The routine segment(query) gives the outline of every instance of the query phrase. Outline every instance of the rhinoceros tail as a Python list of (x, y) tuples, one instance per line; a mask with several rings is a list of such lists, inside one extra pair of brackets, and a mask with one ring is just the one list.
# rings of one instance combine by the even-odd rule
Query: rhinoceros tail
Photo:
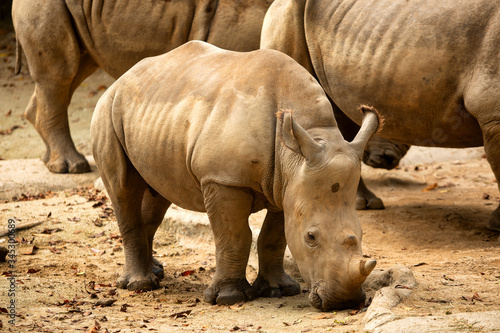
[(384, 118), (379, 112), (376, 108), (369, 106), (365, 105), (361, 105), (358, 109), (360, 112), (364, 114), (366, 112), (372, 112), (376, 114), (378, 118), (378, 122), (379, 122), (377, 131), (375, 132), (379, 134), (384, 126), (385, 119)]
[(18, 37), (17, 39), (16, 37), (16, 56), (15, 71), (15, 75), (17, 75), (20, 73), (22, 64), (22, 47)]

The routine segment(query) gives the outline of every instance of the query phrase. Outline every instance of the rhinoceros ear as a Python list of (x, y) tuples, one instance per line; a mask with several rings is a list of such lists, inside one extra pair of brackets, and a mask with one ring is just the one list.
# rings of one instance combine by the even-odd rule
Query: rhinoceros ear
[(283, 144), (294, 152), (303, 156), (306, 160), (308, 164), (315, 164), (322, 157), (323, 146), (317, 143), (298, 123), (293, 120), (292, 111), (288, 110), (283, 110), (277, 115), (282, 121), (282, 136)]
[(351, 147), (361, 159), (365, 147), (368, 141), (373, 134), (382, 128), (383, 123), (383, 119), (379, 115), (378, 111), (374, 108), (363, 105), (359, 108), (363, 115), (363, 119), (361, 127), (357, 135), (350, 144)]

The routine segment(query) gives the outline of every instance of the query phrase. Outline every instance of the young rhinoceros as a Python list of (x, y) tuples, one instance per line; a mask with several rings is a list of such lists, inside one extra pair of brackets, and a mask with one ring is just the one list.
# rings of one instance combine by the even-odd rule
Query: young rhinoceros
[[(362, 231), (355, 210), (355, 197), (360, 175), (360, 160), (366, 142), (378, 127), (378, 116), (375, 109), (363, 108), (365, 119), (358, 135), (351, 143), (345, 142), (339, 131), (328, 99), (317, 81), (303, 68), (288, 56), (274, 50), (262, 50), (246, 53), (226, 51), (202, 42), (190, 42), (166, 54), (141, 61), (115, 82), (99, 100), (91, 123), (91, 134), (94, 157), (115, 210), (125, 250), (125, 267), (117, 286), (134, 290), (156, 289), (160, 282), (153, 272), (162, 270), (152, 256), (153, 237), (167, 209), (172, 203), (187, 209), (208, 213), (215, 240), (216, 252), (216, 272), (204, 296), (208, 303), (231, 304), (261, 296), (268, 297), (299, 294), (300, 286), (283, 271), (283, 255), (287, 243), (305, 280), (311, 285), (310, 301), (314, 307), (324, 310), (351, 307), (365, 300), (362, 284), (377, 262), (363, 260), (361, 247)], [(268, 209), (258, 241), (259, 275), (251, 287), (245, 274), (252, 238), (248, 222), (249, 215), (262, 209)]]

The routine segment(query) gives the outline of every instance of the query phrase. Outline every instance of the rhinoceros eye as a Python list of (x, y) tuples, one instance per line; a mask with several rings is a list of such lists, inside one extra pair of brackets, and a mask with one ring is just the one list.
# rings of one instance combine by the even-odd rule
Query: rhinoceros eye
[(310, 247), (314, 247), (318, 245), (319, 240), (319, 236), (320, 230), (316, 227), (312, 227), (306, 232), (305, 236), (305, 240), (308, 246), (309, 245)]

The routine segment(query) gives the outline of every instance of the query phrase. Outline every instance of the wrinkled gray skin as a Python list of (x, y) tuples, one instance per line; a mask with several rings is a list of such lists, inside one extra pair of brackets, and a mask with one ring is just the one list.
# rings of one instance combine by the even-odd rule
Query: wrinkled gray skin
[[(118, 280), (119, 287), (137, 290), (157, 288), (159, 283), (152, 269), (161, 270), (152, 259), (152, 242), (156, 230), (171, 203), (190, 210), (207, 212), (214, 235), (216, 250), (216, 272), (205, 294), (205, 302), (221, 304), (231, 304), (261, 296), (274, 297), (298, 294), (301, 288), (283, 271), (283, 255), (287, 243), (305, 280), (311, 284), (310, 302), (318, 309), (326, 310), (356, 306), (365, 299), (361, 285), (377, 262), (363, 260), (361, 247), (362, 231), (355, 210), (355, 195), (360, 173), (361, 158), (365, 144), (379, 124), (375, 109), (364, 108), (365, 119), (359, 133), (351, 143), (346, 142), (339, 131), (329, 102), (321, 87), (306, 70), (286, 55), (270, 49), (244, 53), (226, 51), (202, 42), (190, 42), (166, 54), (143, 60), (117, 80), (98, 101), (91, 125), (92, 146), (95, 160), (114, 207), (124, 244), (126, 261), (123, 273)], [(268, 210), (258, 241), (259, 275), (251, 287), (246, 279), (245, 272), (252, 238), (248, 223), (248, 215), (264, 208)]]
[[(497, 1), (483, 0), (418, 0), (414, 1), (398, 0), (344, 0), (330, 1), (308, 0), (277, 0), (270, 8), (264, 20), (261, 47), (281, 50), (290, 55), (315, 75), (333, 103), (356, 123), (361, 123), (361, 117), (355, 110), (360, 103), (375, 106), (386, 121), (380, 135), (385, 139), (405, 144), (459, 148), (484, 145), (487, 158), (497, 179), (500, 179), (500, 50), (500, 5)], [(500, 209), (496, 208), (488, 222), (491, 229), (500, 230)]]
[(26, 56), (30, 73), (35, 82), (35, 89), (24, 115), (34, 126), (44, 141), (47, 149), (42, 159), (50, 171), (60, 173), (77, 173), (90, 171), (89, 164), (76, 149), (71, 137), (68, 122), (67, 109), (74, 91), (82, 81), (100, 67), (116, 79), (143, 58), (164, 53), (190, 40), (203, 40), (223, 48), (238, 51), (247, 51), (259, 48), (260, 31), (264, 15), (272, 0), (130, 0), (126, 1), (108, 0), (95, 1), (89, 0), (14, 0), (12, 7), (13, 22), (18, 42), (16, 72), (20, 71), (22, 48)]

